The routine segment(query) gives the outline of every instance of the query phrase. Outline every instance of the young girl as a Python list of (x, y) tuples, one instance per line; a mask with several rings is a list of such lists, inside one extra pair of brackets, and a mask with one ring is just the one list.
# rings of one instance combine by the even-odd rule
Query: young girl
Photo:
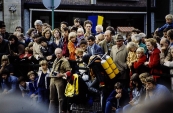
[(48, 68), (48, 62), (46, 60), (42, 60), (41, 62), (40, 60), (40, 64), (41, 66), (38, 72), (38, 80), (37, 84), (38, 88), (38, 103), (43, 103), (47, 105), (48, 105), (49, 101), (49, 88), (48, 90), (49, 85), (47, 79), (47, 77), (49, 77), (50, 70)]
[(8, 57), (8, 55), (3, 55), (1, 59), (0, 72), (1, 74), (2, 70), (7, 69), (10, 73), (10, 75), (13, 75), (14, 73), (14, 68), (12, 64), (11, 65)]
[(70, 56), (69, 54), (69, 60), (75, 60), (75, 56), (76, 44), (76, 33), (74, 32), (70, 32), (68, 39), (69, 39), (68, 46)]
[(26, 47), (25, 49), (25, 53), (20, 55), (19, 58), (22, 59), (31, 59), (32, 56), (33, 55), (28, 52), (30, 51), (29, 47)]
[(146, 66), (144, 66), (145, 61), (146, 63), (147, 58), (145, 54), (145, 51), (143, 47), (139, 47), (136, 51), (137, 57), (137, 61), (135, 61), (133, 66), (135, 70), (135, 73), (142, 74), (140, 73), (147, 72)]
[(129, 42), (127, 45), (127, 47), (129, 51), (127, 58), (127, 64), (132, 74), (133, 72), (134, 74), (133, 64), (137, 59), (136, 51), (138, 47), (138, 45), (137, 44), (133, 42)]

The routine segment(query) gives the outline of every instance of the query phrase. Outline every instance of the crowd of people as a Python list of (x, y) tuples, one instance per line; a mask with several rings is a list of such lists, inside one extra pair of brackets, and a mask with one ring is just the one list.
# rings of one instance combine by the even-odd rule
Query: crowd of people
[[(44, 23), (40, 20), (36, 20), (34, 23), (35, 28), (30, 28), (25, 35), (24, 35), (22, 26), (17, 26), (13, 34), (6, 32), (4, 21), (0, 21), (0, 57), (1, 61), (0, 72), (0, 81), (1, 91), (0, 96), (10, 96), (18, 92), (21, 97), (29, 99), (35, 103), (40, 103), (45, 105), (45, 112), (54, 113), (58, 112), (61, 113), (72, 113), (72, 104), (86, 104), (92, 106), (93, 102), (99, 98), (103, 113), (112, 113), (110, 112), (123, 113), (134, 112), (146, 103), (150, 103), (172, 98), (169, 89), (173, 89), (173, 77), (170, 76), (166, 79), (161, 78), (163, 74), (173, 75), (173, 72), (173, 51), (173, 15), (169, 14), (165, 16), (166, 24), (159, 28), (154, 32), (152, 37), (147, 37), (145, 33), (141, 32), (139, 29), (135, 29), (123, 36), (122, 34), (117, 33), (114, 27), (108, 25), (104, 32), (103, 25), (97, 25), (95, 28), (96, 33), (92, 33), (92, 21), (88, 20), (84, 21), (83, 27), (79, 18), (74, 19), (74, 25), (70, 26), (64, 21), (60, 23), (60, 28), (51, 29), (51, 27), (48, 23)], [(102, 65), (101, 61), (106, 57), (104, 56), (110, 56), (118, 70), (119, 73), (114, 74), (112, 78), (110, 74)], [(18, 73), (18, 70), (23, 73)]]

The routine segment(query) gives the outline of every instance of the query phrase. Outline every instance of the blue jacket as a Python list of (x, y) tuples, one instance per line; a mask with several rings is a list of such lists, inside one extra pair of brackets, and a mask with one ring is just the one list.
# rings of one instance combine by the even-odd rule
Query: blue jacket
[(167, 22), (166, 24), (165, 24), (157, 30), (159, 31), (159, 32), (164, 30), (166, 28), (173, 29), (173, 23), (168, 24)]
[(2, 80), (1, 83), (2, 91), (7, 90), (8, 92), (8, 94), (14, 93), (16, 91), (18, 78), (14, 76), (10, 75), (7, 79), (7, 81)]
[[(117, 107), (122, 107), (126, 105), (127, 103), (128, 105), (129, 100), (129, 96), (127, 91), (123, 89), (122, 92), (122, 96), (119, 101), (119, 106)], [(114, 103), (114, 106), (117, 106), (117, 99), (115, 97), (117, 93), (115, 90), (114, 91), (113, 90), (109, 96), (106, 101), (108, 102), (109, 101), (112, 103)]]
[(31, 85), (30, 83), (29, 85), (29, 89), (30, 89), (29, 95), (34, 94), (38, 95), (36, 94), (38, 94), (38, 89), (37, 84), (38, 78), (36, 78), (33, 84), (30, 80)]
[(94, 43), (93, 47), (94, 45), (93, 50), (93, 54), (91, 53), (91, 49), (89, 45), (87, 48), (87, 52), (89, 55), (93, 55), (103, 54), (103, 52), (102, 48), (98, 45)]

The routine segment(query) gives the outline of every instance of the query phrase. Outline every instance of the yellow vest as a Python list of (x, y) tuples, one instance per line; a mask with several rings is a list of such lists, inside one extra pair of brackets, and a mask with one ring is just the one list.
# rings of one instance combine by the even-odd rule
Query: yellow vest
[(78, 80), (78, 75), (77, 74), (73, 74), (74, 77), (73, 84), (71, 84), (68, 82), (66, 86), (65, 92), (65, 96), (68, 97), (73, 97), (74, 93), (76, 94), (74, 95), (78, 95), (79, 93)]

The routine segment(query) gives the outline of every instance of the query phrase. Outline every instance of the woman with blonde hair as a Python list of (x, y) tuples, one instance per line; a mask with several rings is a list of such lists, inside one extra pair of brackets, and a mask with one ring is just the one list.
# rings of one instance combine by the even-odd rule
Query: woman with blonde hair
[(76, 44), (76, 38), (77, 36), (75, 32), (70, 32), (68, 38), (69, 42), (68, 43), (69, 57), (69, 60), (75, 60), (75, 56)]
[(9, 70), (11, 76), (12, 75), (14, 74), (14, 69), (12, 63), (11, 65), (8, 57), (8, 55), (3, 55), (1, 59), (0, 73), (3, 72), (1, 71), (5, 69)]
[(162, 73), (160, 68), (160, 51), (157, 47), (157, 42), (154, 38), (150, 38), (145, 40), (148, 52), (147, 55), (147, 61), (143, 64), (148, 67), (150, 71), (150, 74), (155, 75), (157, 75), (156, 77), (157, 77), (159, 73), (160, 74)]

